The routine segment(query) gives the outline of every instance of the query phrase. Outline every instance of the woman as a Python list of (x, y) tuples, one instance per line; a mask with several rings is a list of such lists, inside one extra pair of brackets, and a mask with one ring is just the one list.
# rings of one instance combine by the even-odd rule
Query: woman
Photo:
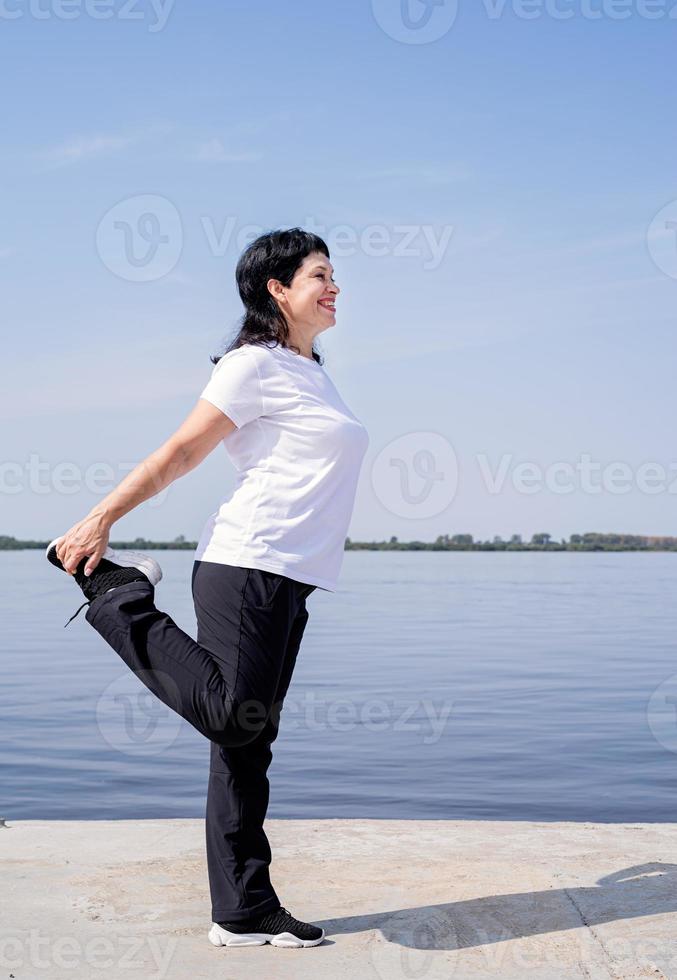
[[(223, 356), (211, 358), (216, 365), (193, 410), (168, 441), (151, 454), (81, 521), (47, 547), (47, 560), (75, 577), (87, 600), (86, 619), (162, 702), (171, 707), (212, 742), (206, 814), (206, 846), (212, 906), (211, 942), (217, 945), (315, 946), (323, 940), (322, 928), (298, 921), (282, 906), (269, 880), (270, 847), (263, 828), (269, 793), (267, 774), (282, 707), (308, 617), (306, 598), (317, 588), (335, 592), (360, 468), (369, 441), (365, 428), (342, 401), (312, 345), (316, 336), (335, 324), (336, 283), (324, 240), (296, 228), (263, 234), (240, 257), (235, 276), (245, 311), (238, 335)], [(238, 472), (235, 488), (203, 527), (192, 571), (192, 591), (198, 627), (197, 642), (154, 605), (154, 591), (163, 574), (153, 558), (132, 552), (117, 553), (107, 545), (112, 523), (198, 465), (221, 441)]]

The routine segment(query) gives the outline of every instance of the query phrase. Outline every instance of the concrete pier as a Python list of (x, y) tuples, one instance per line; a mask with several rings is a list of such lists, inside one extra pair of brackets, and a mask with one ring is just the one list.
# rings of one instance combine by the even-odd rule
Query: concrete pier
[(677, 978), (677, 824), (618, 824), (379, 820), (270, 820), (265, 824), (273, 852), (271, 874), (282, 904), (298, 917), (323, 926), (327, 938), (316, 948), (290, 950), (272, 947), (215, 948), (206, 940), (211, 917), (201, 819), (86, 821), (8, 820), (0, 830), (0, 980), (135, 978), (157, 980), (258, 977), (369, 980), (438, 980), (499, 977), (503, 980)]

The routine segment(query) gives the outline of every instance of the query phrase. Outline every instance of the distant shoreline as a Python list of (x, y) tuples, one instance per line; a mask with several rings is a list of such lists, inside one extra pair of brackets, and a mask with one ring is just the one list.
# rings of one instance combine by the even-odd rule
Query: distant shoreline
[[(527, 543), (517, 534), (506, 540), (497, 537), (491, 541), (475, 541), (471, 535), (441, 535), (434, 542), (416, 541), (403, 542), (392, 536), (389, 541), (358, 542), (346, 537), (345, 551), (440, 551), (463, 552), (471, 551), (586, 552), (626, 552), (633, 551), (656, 552), (677, 552), (677, 537), (666, 537), (591, 533), (571, 535), (569, 539), (554, 540), (549, 534), (535, 534)], [(171, 541), (152, 541), (140, 538), (130, 541), (110, 541), (110, 546), (119, 550), (178, 550), (195, 551), (198, 541), (187, 541), (182, 535)], [(0, 551), (33, 550), (46, 550), (49, 540), (23, 540), (0, 535)]]

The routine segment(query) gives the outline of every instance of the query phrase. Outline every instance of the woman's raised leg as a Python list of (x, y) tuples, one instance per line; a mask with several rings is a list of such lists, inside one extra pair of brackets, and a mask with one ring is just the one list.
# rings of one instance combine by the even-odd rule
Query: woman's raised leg
[(234, 566), (199, 561), (194, 563), (192, 581), (194, 594), (204, 622), (211, 621), (222, 642), (208, 650), (179, 627), (169, 614), (157, 609), (154, 599), (155, 591), (151, 582), (130, 582), (96, 598), (87, 609), (86, 619), (154, 694), (212, 742), (234, 748), (254, 740), (265, 723), (273, 704), (295, 615), (291, 586), (299, 584), (282, 575)]

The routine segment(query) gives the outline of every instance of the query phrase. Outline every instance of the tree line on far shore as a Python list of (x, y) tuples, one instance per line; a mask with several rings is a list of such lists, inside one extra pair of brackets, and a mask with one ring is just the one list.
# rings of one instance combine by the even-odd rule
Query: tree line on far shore
[[(394, 551), (677, 551), (677, 537), (646, 536), (625, 534), (588, 532), (583, 534), (573, 534), (568, 538), (555, 539), (548, 533), (534, 533), (527, 542), (517, 533), (506, 539), (496, 535), (492, 540), (477, 540), (470, 534), (439, 535), (433, 542), (419, 541), (400, 541), (395, 535), (387, 541), (359, 542), (346, 538), (344, 550)], [(197, 541), (187, 541), (182, 534), (171, 541), (152, 541), (139, 537), (131, 541), (110, 541), (110, 546), (116, 549), (155, 550), (196, 550)], [(46, 549), (50, 541), (21, 540), (11, 536), (0, 536), (0, 550)]]

